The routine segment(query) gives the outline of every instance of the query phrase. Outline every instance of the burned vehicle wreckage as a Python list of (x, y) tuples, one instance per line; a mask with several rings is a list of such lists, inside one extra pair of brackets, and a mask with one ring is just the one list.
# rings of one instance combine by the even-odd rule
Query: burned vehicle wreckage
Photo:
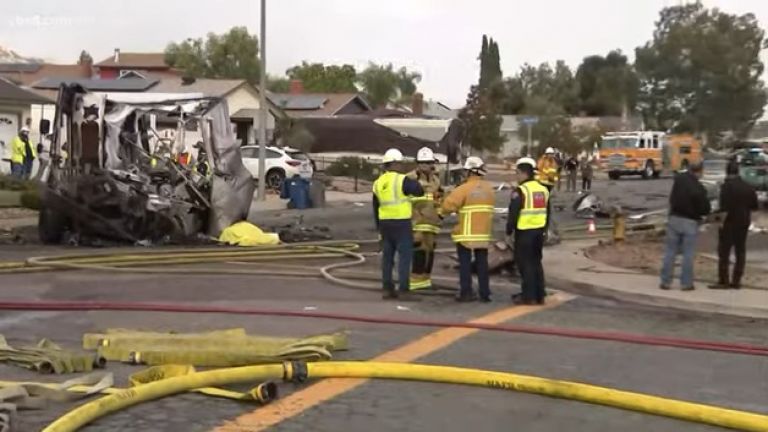
[[(42, 176), (41, 203), (39, 230), (41, 240), (46, 243), (60, 243), (68, 236), (77, 239), (94, 239), (145, 244), (189, 241), (205, 234), (216, 236), (226, 227), (247, 217), (254, 190), (252, 177), (243, 165), (239, 148), (232, 132), (227, 104), (219, 98), (191, 97), (172, 99), (168, 96), (147, 94), (104, 94), (88, 92), (78, 84), (60, 86), (51, 139), (50, 164)], [(158, 131), (158, 124), (163, 124), (166, 130)]]

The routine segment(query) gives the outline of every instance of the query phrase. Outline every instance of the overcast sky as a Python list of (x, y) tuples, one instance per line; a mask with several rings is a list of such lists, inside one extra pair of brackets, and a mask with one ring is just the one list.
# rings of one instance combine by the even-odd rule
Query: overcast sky
[[(424, 76), (420, 88), (428, 99), (437, 99), (455, 107), (462, 105), (469, 86), (477, 80), (479, 68), (477, 58), (482, 34), (487, 33), (499, 42), (504, 75), (512, 75), (524, 63), (536, 64), (562, 59), (575, 68), (584, 56), (605, 53), (618, 47), (632, 56), (634, 48), (650, 39), (659, 10), (666, 5), (680, 4), (680, 0), (367, 0), (268, 0), (267, 60), (269, 73), (282, 75), (287, 68), (304, 60), (364, 66), (368, 61), (389, 62), (418, 71)], [(78, 0), (5, 0), (0, 21), (0, 45), (28, 56), (40, 57), (53, 62), (75, 62), (81, 49), (87, 49), (97, 61), (109, 56), (117, 46), (124, 51), (162, 51), (168, 42), (202, 36), (209, 32), (221, 33), (233, 26), (246, 25), (252, 33), (259, 33), (259, 0), (112, 0), (108, 1)], [(706, 0), (705, 4), (733, 13), (754, 12), (764, 28), (768, 28), (768, 0)]]

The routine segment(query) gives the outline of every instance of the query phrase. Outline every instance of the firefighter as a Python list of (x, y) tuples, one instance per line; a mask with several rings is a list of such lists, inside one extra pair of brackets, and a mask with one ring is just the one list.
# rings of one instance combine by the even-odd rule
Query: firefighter
[(456, 299), (460, 302), (471, 302), (477, 299), (472, 288), (472, 258), (474, 252), (475, 264), (479, 287), (479, 300), (486, 303), (491, 301), (491, 294), (489, 284), (488, 261), (488, 249), (492, 236), (492, 228), (495, 197), (494, 189), (491, 183), (483, 179), (486, 169), (483, 161), (478, 157), (470, 157), (465, 161), (464, 169), (467, 174), (467, 180), (448, 195), (442, 204), (440, 214), (445, 215), (455, 213), (459, 214), (458, 223), (452, 233), (452, 239), (456, 244), (460, 267), (460, 292)]
[[(373, 184), (373, 209), (376, 226), (380, 234), (382, 253), (382, 272), (383, 298), (387, 300), (392, 299), (413, 300), (410, 291), (409, 279), (413, 254), (412, 209), (411, 197), (424, 196), (424, 190), (418, 181), (409, 178), (401, 173), (403, 157), (402, 153), (396, 149), (388, 149), (383, 157), (383, 172)], [(395, 290), (395, 286), (392, 275), (396, 253), (398, 257), (398, 264), (399, 292)]]
[(11, 172), (14, 177), (21, 179), (29, 179), (31, 175), (34, 160), (37, 156), (36, 148), (31, 145), (29, 138), (30, 128), (24, 125), (20, 130), (17, 136), (12, 139), (11, 144)]
[(525, 157), (517, 160), (517, 178), (519, 186), (512, 194), (509, 209), (506, 233), (510, 236), (514, 236), (514, 250), (515, 262), (520, 272), (522, 280), (522, 293), (511, 296), (514, 304), (543, 304), (546, 295), (545, 288), (544, 272), (542, 262), (542, 253), (548, 224), (550, 208), (549, 203), (549, 189), (534, 178), (536, 162), (530, 158)]
[(435, 166), (436, 160), (432, 150), (427, 146), (418, 151), (416, 161), (418, 165), (416, 169), (408, 174), (409, 178), (418, 181), (424, 190), (424, 195), (420, 197), (415, 197), (411, 199), (413, 209), (412, 222), (414, 247), (410, 285), (411, 290), (431, 288), (431, 273), (434, 261), (434, 253), (436, 242), (436, 237), (440, 231), (439, 205), (442, 193), (441, 183)]
[(558, 173), (559, 169), (557, 160), (555, 156), (555, 151), (552, 147), (548, 147), (545, 152), (539, 160), (537, 166), (538, 166), (538, 170), (536, 179), (551, 192), (553, 188), (559, 181), (559, 175)]

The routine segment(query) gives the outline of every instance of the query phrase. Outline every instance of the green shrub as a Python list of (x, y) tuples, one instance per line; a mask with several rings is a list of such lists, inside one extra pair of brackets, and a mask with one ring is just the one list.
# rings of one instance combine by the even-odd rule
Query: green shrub
[(21, 180), (11, 176), (4, 175), (0, 175), (0, 190), (16, 191), (37, 190), (37, 183), (33, 181), (29, 180)]
[(20, 197), (21, 206), (28, 209), (37, 210), (41, 209), (40, 198), (40, 194), (38, 189), (33, 189), (31, 190), (27, 190), (23, 192)]
[(379, 166), (371, 163), (364, 159), (357, 157), (343, 157), (328, 166), (325, 171), (327, 175), (331, 176), (355, 178), (372, 181), (376, 179), (379, 173)]

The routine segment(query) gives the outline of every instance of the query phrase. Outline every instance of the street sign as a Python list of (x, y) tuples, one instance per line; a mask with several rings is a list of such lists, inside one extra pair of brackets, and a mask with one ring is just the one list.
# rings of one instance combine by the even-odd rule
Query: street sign
[(539, 118), (535, 116), (525, 116), (527, 117), (523, 117), (520, 119), (520, 123), (527, 125), (533, 125), (539, 122)]

